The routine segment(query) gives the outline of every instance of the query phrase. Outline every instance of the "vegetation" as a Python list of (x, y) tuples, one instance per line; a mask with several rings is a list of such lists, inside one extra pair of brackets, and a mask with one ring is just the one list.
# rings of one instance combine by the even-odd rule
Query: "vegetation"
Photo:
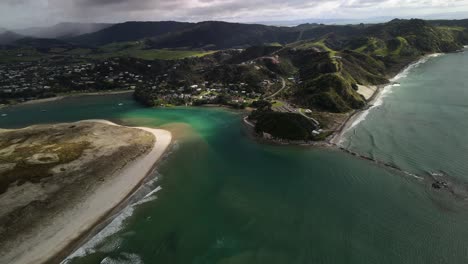
[[(274, 110), (290, 112), (289, 107), (310, 109), (316, 112), (342, 113), (365, 107), (366, 99), (357, 92), (358, 85), (378, 85), (387, 83), (388, 79), (410, 63), (424, 55), (437, 52), (455, 52), (468, 43), (468, 20), (452, 21), (426, 21), (417, 19), (403, 20), (396, 19), (387, 23), (364, 25), (328, 25), (306, 24), (295, 27), (279, 27), (211, 21), (196, 23), (162, 22), (130, 22), (113, 25), (92, 33), (60, 40), (40, 39), (20, 39), (0, 51), (0, 60), (8, 62), (30, 61), (45, 58), (49, 60), (81, 62), (91, 61), (99, 66), (93, 72), (100, 72), (102, 76), (86, 75), (91, 79), (86, 81), (103, 88), (115, 88), (118, 79), (129, 88), (136, 89), (134, 96), (139, 101), (148, 106), (217, 103), (241, 108), (282, 88), (283, 80), (287, 80), (284, 89), (279, 95), (281, 100), (273, 104)], [(280, 114), (264, 110), (262, 115), (257, 118), (262, 131), (272, 131), (279, 137), (285, 131), (278, 131), (277, 124), (284, 124), (287, 130), (295, 127), (301, 132), (291, 133), (296, 138), (311, 139), (310, 125), (300, 117), (286, 113)], [(65, 89), (88, 89), (86, 85), (78, 86), (65, 78), (58, 77), (59, 87)], [(96, 62), (119, 56), (120, 61), (102, 65)]]
[(313, 140), (314, 134), (311, 132), (317, 128), (310, 120), (302, 115), (293, 113), (287, 113), (259, 110), (261, 111), (254, 111), (249, 118), (256, 121), (255, 129), (258, 134), (267, 133), (275, 138), (293, 140)]
[[(440, 26), (436, 27), (422, 20), (395, 20), (385, 24), (357, 26), (300, 26), (304, 32), (303, 37), (318, 34), (324, 34), (312, 40), (302, 40), (282, 46), (252, 46), (239, 53), (224, 53), (225, 60), (218, 58), (216, 54), (207, 57), (213, 60), (207, 64), (207, 60), (193, 61), (189, 64), (179, 67), (175, 78), (189, 83), (218, 82), (226, 85), (230, 83), (246, 83), (250, 90), (264, 94), (271, 92), (269, 87), (263, 87), (258, 85), (262, 80), (275, 79), (282, 77), (296, 76), (296, 81), (289, 84), (295, 88), (282, 95), (284, 99), (302, 107), (324, 111), (340, 113), (364, 107), (366, 103), (365, 98), (357, 93), (357, 84), (366, 85), (376, 85), (388, 83), (388, 78), (416, 59), (427, 53), (453, 51), (460, 49), (467, 39), (459, 32), (465, 32), (459, 27)], [(156, 44), (153, 38), (149, 46)], [(218, 65), (214, 67), (206, 66), (214, 64)], [(289, 34), (294, 28), (287, 31)]]
[(148, 47), (143, 41), (132, 42), (114, 43), (102, 46), (98, 48), (79, 47), (68, 45), (61, 45), (43, 40), (32, 43), (32, 42), (23, 40), (16, 46), (5, 49), (0, 49), (0, 63), (28, 62), (33, 61), (37, 61), (41, 59), (50, 59), (54, 56), (95, 60), (100, 60), (118, 57), (127, 57), (148, 60), (178, 60), (191, 57), (201, 57), (215, 53), (217, 51), (191, 50), (157, 49)]
[[(38, 182), (43, 178), (50, 176), (49, 170), (54, 167), (60, 164), (65, 164), (77, 159), (81, 156), (84, 150), (88, 148), (90, 142), (54, 142), (52, 141), (47, 144), (39, 145), (30, 145), (16, 148), (11, 152), (4, 152), (0, 153), (0, 160), (3, 165), (13, 164), (14, 168), (4, 173), (0, 173), (0, 194), (6, 191), (6, 190), (11, 183), (16, 182), (19, 184), (23, 184), (27, 181), (32, 182)], [(0, 143), (0, 150), (9, 147), (10, 139), (8, 133), (2, 135), (2, 139)], [(43, 156), (33, 157), (35, 155), (44, 154)], [(22, 141), (27, 140), (25, 137)]]

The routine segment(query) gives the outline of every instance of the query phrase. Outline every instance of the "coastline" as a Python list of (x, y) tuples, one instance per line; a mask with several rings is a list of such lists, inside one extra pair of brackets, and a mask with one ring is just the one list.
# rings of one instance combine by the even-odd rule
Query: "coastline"
[(328, 142), (324, 140), (320, 141), (302, 141), (286, 140), (270, 139), (266, 139), (261, 137), (256, 134), (255, 129), (255, 125), (251, 122), (248, 120), (248, 116), (244, 116), (242, 120), (243, 126), (247, 131), (246, 132), (248, 136), (259, 143), (264, 144), (282, 146), (292, 145), (296, 146), (309, 147), (330, 147), (333, 145)]
[(363, 110), (355, 110), (349, 114), (348, 118), (342, 123), (338, 130), (335, 131), (329, 138), (329, 140), (325, 140), (331, 145), (339, 146), (338, 145), (343, 136), (353, 125), (362, 115), (364, 113), (374, 107), (375, 102), (380, 98), (385, 87), (393, 85), (391, 81), (390, 83), (381, 85), (376, 85), (377, 88), (372, 96), (368, 99), (368, 106)]
[[(260, 142), (276, 145), (292, 145), (301, 146), (324, 147), (335, 147), (339, 149), (343, 149), (340, 145), (346, 132), (364, 120), (371, 109), (379, 106), (382, 102), (383, 95), (394, 86), (399, 85), (397, 81), (401, 78), (405, 77), (407, 72), (419, 64), (424, 63), (429, 59), (433, 57), (437, 57), (444, 54), (442, 53), (433, 53), (421, 57), (417, 60), (408, 64), (392, 77), (387, 84), (373, 85), (375, 89), (374, 93), (367, 99), (367, 105), (365, 108), (352, 111), (348, 116), (334, 132), (325, 139), (321, 141), (300, 141), (280, 140), (264, 139), (257, 136), (253, 136)], [(245, 116), (242, 121), (245, 127), (249, 130), (249, 134), (255, 134), (254, 130), (255, 126)], [(372, 89), (369, 85), (367, 88)]]
[[(61, 231), (52, 234), (46, 232), (41, 235), (41, 239), (48, 242), (42, 243), (38, 241), (39, 237), (31, 237), (31, 242), (36, 246), (28, 248), (18, 259), (15, 259), (13, 263), (31, 264), (36, 263), (59, 263), (90, 237), (91, 233), (124, 205), (127, 200), (144, 182), (147, 177), (154, 169), (157, 163), (166, 151), (171, 143), (172, 139), (172, 134), (168, 131), (160, 129), (155, 129), (143, 127), (131, 127), (149, 132), (154, 135), (155, 139), (152, 149), (144, 155), (139, 157), (113, 173), (111, 179), (105, 182), (89, 195), (63, 212), (59, 218), (51, 219), (50, 225), (62, 225)], [(95, 122), (115, 126), (121, 126), (106, 120), (83, 120), (76, 123), (85, 122)]]
[(331, 135), (327, 141), (330, 145), (338, 147), (342, 141), (344, 134), (359, 123), (364, 120), (368, 113), (375, 107), (377, 107), (382, 103), (381, 100), (386, 91), (390, 90), (394, 85), (398, 85), (397, 82), (399, 79), (405, 77), (407, 72), (416, 66), (422, 63), (425, 63), (428, 59), (442, 55), (444, 53), (434, 53), (423, 56), (417, 60), (409, 64), (391, 78), (389, 79), (389, 83), (380, 85), (377, 85), (377, 89), (368, 101), (368, 106), (364, 109), (356, 110), (349, 115), (349, 116), (343, 123), (338, 130), (337, 130)]
[[(57, 101), (62, 100), (68, 98), (84, 96), (106, 95), (122, 94), (129, 93), (133, 92), (133, 90), (117, 90), (115, 91), (96, 92), (92, 92), (86, 93), (87, 92), (79, 93), (73, 93), (61, 95), (54, 97), (38, 99), (36, 99), (24, 102), (13, 104), (10, 105), (28, 105), (42, 103)], [(4, 106), (8, 108), (9, 105)]]

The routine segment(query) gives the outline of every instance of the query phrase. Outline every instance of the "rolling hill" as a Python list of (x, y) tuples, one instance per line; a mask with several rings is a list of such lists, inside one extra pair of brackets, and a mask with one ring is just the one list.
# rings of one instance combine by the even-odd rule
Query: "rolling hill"
[(66, 38), (75, 37), (80, 35), (92, 33), (106, 28), (112, 26), (112, 24), (104, 23), (68, 23), (60, 23), (50, 27), (35, 27), (18, 30), (16, 30), (16, 33), (26, 36), (30, 37), (41, 38), (58, 38), (62, 39)]
[[(138, 41), (144, 39), (154, 48), (210, 49), (215, 50), (230, 48), (242, 48), (270, 43), (286, 44), (306, 40), (321, 38), (332, 33), (335, 37), (335, 42), (328, 44), (333, 44), (335, 48), (343, 48), (343, 44), (356, 45), (360, 39), (368, 39), (372, 37), (385, 42), (392, 41), (398, 44), (395, 39), (401, 36), (407, 36), (407, 40), (422, 50), (426, 51), (452, 49), (446, 46), (453, 42), (442, 28), (449, 28), (455, 33), (460, 35), (456, 37), (465, 37), (466, 33), (464, 30), (468, 24), (465, 20), (453, 21), (437, 21), (429, 22), (415, 19), (411, 20), (397, 20), (386, 23), (365, 25), (333, 25), (305, 24), (294, 27), (280, 27), (255, 24), (245, 24), (211, 21), (196, 23), (189, 23), (168, 21), (158, 22), (128, 22), (114, 25), (99, 31), (66, 39), (77, 44), (98, 46), (118, 42)], [(421, 34), (416, 41), (410, 35), (417, 35), (425, 31), (425, 38)], [(458, 27), (458, 32), (454, 32), (455, 28)], [(433, 32), (427, 29), (434, 28)], [(355, 43), (349, 43), (351, 39)]]
[[(366, 101), (356, 90), (359, 85), (375, 85), (387, 83), (390, 77), (415, 60), (426, 54), (440, 52), (452, 52), (461, 49), (468, 41), (468, 31), (466, 27), (466, 20), (450, 21), (426, 21), (418, 19), (402, 20), (396, 19), (389, 22), (380, 24), (336, 25), (305, 24), (294, 27), (281, 27), (213, 21), (190, 23), (169, 21), (159, 22), (129, 22), (113, 25), (95, 32), (61, 40), (27, 38), (14, 41), (14, 45), (21, 47), (33, 47), (47, 53), (53, 48), (63, 48), (65, 53), (80, 47), (92, 47), (86, 50), (90, 59), (117, 57), (129, 57), (147, 60), (169, 59), (178, 60), (177, 70), (172, 70), (168, 78), (168, 85), (176, 87), (182, 79), (187, 83), (214, 82), (227, 84), (232, 83), (248, 83), (251, 91), (264, 93), (259, 83), (266, 79), (288, 78), (294, 75), (301, 82), (288, 92), (288, 100), (300, 106), (331, 112), (344, 112), (365, 107)], [(11, 40), (18, 36), (9, 34)], [(168, 66), (162, 73), (175, 66)], [(221, 51), (217, 53), (205, 51)]]
[(24, 36), (23, 36), (11, 31), (3, 31), (2, 33), (0, 29), (0, 45), (5, 45), (10, 44), (19, 39), (24, 38)]
[(184, 48), (224, 49), (229, 48), (243, 48), (255, 45), (261, 45), (267, 43), (287, 43), (296, 40), (297, 31), (293, 28), (265, 26), (266, 25), (230, 23), (215, 21), (208, 21), (206, 22), (196, 23), (185, 29), (177, 32), (171, 32), (151, 39), (154, 47), (163, 48), (163, 47)]
[(69, 41), (77, 44), (98, 46), (118, 42), (124, 42), (141, 40), (142, 39), (155, 37), (172, 32), (177, 32), (185, 29), (194, 24), (189, 23), (169, 21), (164, 21), (162, 22), (127, 22), (114, 25), (99, 31), (67, 39)]

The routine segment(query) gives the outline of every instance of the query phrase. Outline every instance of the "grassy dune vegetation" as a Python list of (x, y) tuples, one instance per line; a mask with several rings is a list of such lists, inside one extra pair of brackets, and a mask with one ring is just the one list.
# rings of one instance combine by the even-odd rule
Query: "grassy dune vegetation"
[[(89, 147), (90, 143), (85, 141), (81, 142), (59, 142), (52, 139), (44, 144), (30, 144), (26, 145), (21, 143), (27, 140), (28, 137), (12, 139), (8, 133), (2, 133), (2, 137), (0, 140), (0, 162), (7, 167), (12, 166), (13, 168), (2, 173), (0, 166), (0, 194), (4, 192), (12, 183), (17, 181), (19, 185), (27, 181), (37, 183), (42, 179), (51, 176), (50, 169), (60, 164), (65, 164), (73, 161), (79, 158), (83, 153), (83, 151)], [(17, 144), (22, 144), (20, 147), (14, 147)], [(11, 145), (13, 139), (16, 144)]]

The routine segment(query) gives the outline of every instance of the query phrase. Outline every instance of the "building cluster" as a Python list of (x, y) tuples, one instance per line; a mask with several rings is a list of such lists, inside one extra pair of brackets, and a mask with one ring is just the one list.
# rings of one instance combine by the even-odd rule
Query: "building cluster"
[(203, 103), (218, 103), (221, 99), (224, 103), (241, 104), (249, 102), (263, 95), (255, 90), (263, 91), (275, 83), (279, 83), (279, 79), (265, 80), (261, 81), (256, 89), (243, 82), (223, 83), (219, 81), (206, 81), (190, 82), (174, 76), (179, 76), (178, 64), (171, 64), (164, 68), (153, 67), (153, 65), (135, 61), (129, 62), (116, 58), (100, 61), (78, 62), (67, 62), (56, 63), (49, 61), (25, 62), (10, 64), (0, 64), (0, 98), (13, 99), (19, 101), (24, 101), (53, 96), (60, 93), (117, 90), (132, 90), (141, 89), (159, 100), (161, 104), (168, 103), (182, 104)]
[(38, 97), (42, 97), (46, 94), (63, 93), (74, 91), (93, 91), (117, 89), (134, 89), (138, 86), (143, 84), (145, 79), (144, 75), (129, 71), (122, 70), (118, 60), (111, 60), (95, 63), (91, 62), (67, 64), (55, 64), (51, 62), (26, 62), (10, 64), (0, 64), (0, 97), (5, 98), (14, 98), (21, 101), (34, 99)]
[[(34, 63), (24, 63), (4, 65), (0, 65), (0, 92), (7, 94), (8, 93), (14, 93), (26, 91), (45, 90), (49, 90), (50, 88), (48, 84), (50, 79), (55, 78), (52, 76), (47, 76), (48, 72), (42, 76), (41, 71), (48, 71), (49, 68), (45, 69), (39, 65), (35, 65)], [(51, 66), (50, 71), (54, 71), (55, 67)]]
[[(160, 101), (165, 102), (172, 102), (177, 101), (184, 104), (191, 104), (196, 101), (202, 101), (205, 103), (217, 103), (220, 99), (220, 97), (224, 97), (229, 103), (244, 103), (251, 99), (259, 98), (262, 95), (248, 89), (248, 85), (244, 83), (230, 83), (232, 84), (211, 83), (207, 81), (195, 84), (180, 85), (179, 87), (174, 87), (174, 85), (168, 83), (164, 76), (158, 76), (158, 81), (148, 89), (152, 90), (152, 94), (155, 94)], [(179, 83), (183, 83), (183, 81), (179, 81)]]

